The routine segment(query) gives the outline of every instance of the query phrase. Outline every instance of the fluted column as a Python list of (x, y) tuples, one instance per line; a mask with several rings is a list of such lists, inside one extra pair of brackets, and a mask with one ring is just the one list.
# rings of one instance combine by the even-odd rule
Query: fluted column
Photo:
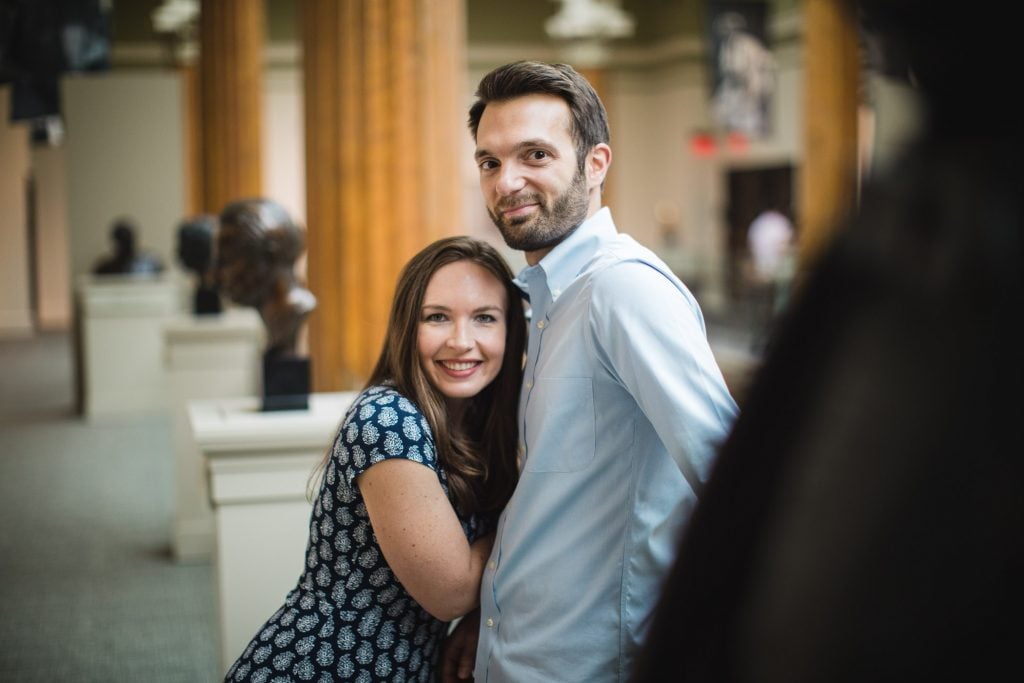
[(302, 29), (305, 88), (308, 281), (319, 302), (309, 324), (314, 391), (355, 388), (367, 378), (382, 344), (396, 276), (409, 257), (436, 237), (463, 232), (459, 171), (467, 133), (464, 108), (465, 36), (464, 0), (302, 0)]
[(186, 189), (185, 204), (187, 216), (194, 216), (204, 212), (204, 198), (202, 142), (202, 118), (198, 64), (188, 63), (178, 67), (182, 80), (183, 102), (183, 121), (185, 148)]
[(202, 184), (202, 204), (205, 211), (218, 214), (228, 202), (245, 197), (257, 196), (262, 192), (261, 157), (263, 58), (265, 23), (265, 0), (204, 0), (201, 4), (199, 74), (200, 83)]
[(849, 8), (852, 3), (829, 0), (804, 0), (805, 34), (804, 156), (800, 179), (800, 237), (799, 244), (801, 269), (805, 269), (828, 240), (841, 217), (853, 207), (856, 198), (858, 163), (858, 104), (860, 77), (860, 59), (856, 21)]

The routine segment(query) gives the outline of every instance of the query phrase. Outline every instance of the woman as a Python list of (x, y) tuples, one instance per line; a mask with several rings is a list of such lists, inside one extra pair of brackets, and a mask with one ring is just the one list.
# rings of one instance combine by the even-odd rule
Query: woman
[(310, 680), (399, 681), (433, 681), (446, 622), (477, 607), (480, 577), (492, 545), (494, 524), (516, 481), (516, 412), (526, 325), (521, 300), (507, 265), (495, 249), (472, 238), (456, 237), (436, 241), (411, 259), (399, 277), (383, 350), (367, 385), (351, 406), (319, 471), (322, 477), (311, 520), (305, 570), (297, 586), (254, 638), (226, 675), (228, 681)]

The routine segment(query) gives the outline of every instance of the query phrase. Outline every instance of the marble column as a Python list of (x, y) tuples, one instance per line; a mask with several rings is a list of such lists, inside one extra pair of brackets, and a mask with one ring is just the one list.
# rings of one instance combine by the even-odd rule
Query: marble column
[(850, 14), (849, 4), (832, 0), (804, 0), (805, 19), (804, 154), (799, 183), (799, 235), (800, 269), (804, 271), (828, 240), (841, 219), (853, 206), (856, 199), (858, 164), (858, 110), (861, 68), (856, 18)]
[(303, 0), (301, 13), (305, 86), (308, 271), (310, 287), (320, 302), (309, 323), (314, 390), (325, 391), (353, 388), (365, 381), (380, 349), (397, 274), (410, 256), (437, 237), (467, 232), (463, 224), (459, 159), (468, 149), (465, 104), (465, 0)]
[(199, 88), (201, 113), (202, 206), (204, 211), (218, 214), (228, 202), (262, 193), (261, 154), (263, 59), (265, 24), (265, 0), (204, 0), (201, 5), (200, 24)]

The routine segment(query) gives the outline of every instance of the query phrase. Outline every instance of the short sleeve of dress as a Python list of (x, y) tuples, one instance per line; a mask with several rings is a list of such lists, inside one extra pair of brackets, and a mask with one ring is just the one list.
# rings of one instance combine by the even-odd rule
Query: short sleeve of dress
[(435, 471), (438, 469), (434, 441), (428, 422), (416, 405), (393, 389), (386, 387), (372, 387), (361, 394), (350, 409), (336, 438), (332, 456), (338, 470), (350, 488), (358, 476), (372, 465), (386, 459), (399, 458), (421, 463)]

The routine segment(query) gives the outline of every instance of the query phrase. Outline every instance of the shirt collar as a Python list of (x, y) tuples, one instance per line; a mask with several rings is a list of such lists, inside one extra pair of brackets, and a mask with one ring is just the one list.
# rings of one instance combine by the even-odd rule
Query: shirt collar
[(517, 276), (517, 284), (528, 292), (527, 283), (533, 278), (540, 274), (537, 269), (543, 272), (553, 301), (557, 299), (561, 292), (571, 283), (599, 249), (602, 244), (615, 236), (617, 232), (608, 207), (602, 207), (599, 211), (585, 221), (565, 239), (557, 245), (535, 265), (524, 268)]

